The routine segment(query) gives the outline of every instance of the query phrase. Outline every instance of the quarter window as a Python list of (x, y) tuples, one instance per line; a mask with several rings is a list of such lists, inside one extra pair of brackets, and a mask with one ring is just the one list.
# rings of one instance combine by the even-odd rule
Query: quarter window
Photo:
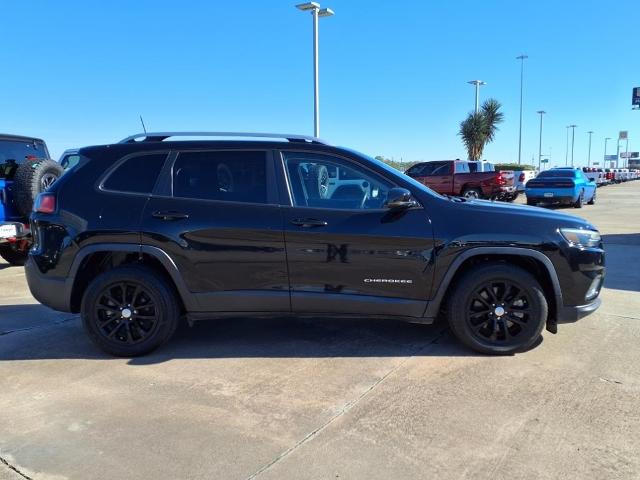
[(294, 207), (313, 207), (333, 209), (382, 209), (386, 201), (388, 192), (394, 186), (386, 180), (358, 165), (338, 158), (308, 153), (286, 152), (284, 156), (286, 170), (293, 198)]
[(256, 151), (217, 151), (215, 152), (184, 152), (180, 153), (173, 167), (173, 196), (185, 198), (252, 203), (267, 203), (266, 158), (266, 152)]
[(153, 190), (159, 174), (164, 164), (167, 154), (165, 153), (149, 154), (136, 156), (129, 158), (119, 165), (116, 169), (106, 180), (103, 185), (104, 189), (124, 192), (150, 194)]

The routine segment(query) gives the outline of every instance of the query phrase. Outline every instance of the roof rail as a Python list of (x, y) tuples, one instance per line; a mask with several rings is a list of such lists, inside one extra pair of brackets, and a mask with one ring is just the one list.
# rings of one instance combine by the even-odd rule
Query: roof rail
[(154, 142), (163, 141), (171, 137), (232, 137), (285, 139), (290, 142), (304, 142), (327, 145), (328, 143), (316, 137), (301, 135), (265, 133), (229, 132), (148, 132), (132, 135), (120, 141), (119, 143), (132, 143), (137, 141), (148, 142)]

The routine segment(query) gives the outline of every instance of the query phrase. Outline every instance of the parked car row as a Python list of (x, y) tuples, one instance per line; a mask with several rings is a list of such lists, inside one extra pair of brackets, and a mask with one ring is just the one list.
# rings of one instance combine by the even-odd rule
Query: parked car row
[(606, 168), (584, 167), (581, 169), (589, 179), (592, 179), (596, 182), (597, 186), (603, 186), (615, 183), (619, 183), (634, 180), (640, 179), (640, 171), (635, 169), (621, 168)]

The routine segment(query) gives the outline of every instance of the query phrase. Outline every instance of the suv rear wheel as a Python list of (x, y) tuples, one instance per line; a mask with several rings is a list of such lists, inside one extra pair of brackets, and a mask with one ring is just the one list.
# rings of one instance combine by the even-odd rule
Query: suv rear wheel
[(178, 323), (180, 312), (174, 291), (166, 282), (144, 266), (124, 266), (105, 272), (94, 279), (87, 288), (82, 300), (81, 312), (83, 325), (88, 335), (99, 348), (112, 355), (128, 357), (143, 355), (152, 351), (168, 340), (174, 333)]
[(530, 348), (539, 338), (546, 322), (548, 311), (548, 306), (541, 286), (531, 274), (515, 266), (504, 264), (491, 264), (476, 267), (466, 272), (461, 280), (457, 283), (448, 303), (448, 318), (450, 327), (455, 336), (463, 343), (478, 352), (492, 354), (510, 354)]

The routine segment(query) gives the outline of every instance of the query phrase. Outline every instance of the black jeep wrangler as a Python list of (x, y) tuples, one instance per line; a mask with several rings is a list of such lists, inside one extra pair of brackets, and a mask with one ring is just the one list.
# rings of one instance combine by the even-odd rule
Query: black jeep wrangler
[(31, 219), (34, 242), (26, 268), (30, 290), (39, 301), (59, 311), (80, 312), (86, 332), (99, 347), (113, 355), (134, 356), (152, 351), (171, 337), (181, 318), (191, 321), (234, 316), (292, 315), (385, 318), (428, 324), (444, 314), (454, 334), (467, 346), (484, 353), (507, 354), (533, 347), (544, 327), (555, 333), (558, 323), (571, 322), (597, 309), (605, 272), (603, 243), (596, 228), (580, 218), (534, 207), (442, 196), (384, 164), (352, 150), (330, 146), (313, 137), (260, 134), (184, 134), (192, 137), (221, 136), (215, 140), (175, 140), (177, 133), (149, 133), (130, 137), (117, 144), (81, 148), (79, 162), (37, 200)]

